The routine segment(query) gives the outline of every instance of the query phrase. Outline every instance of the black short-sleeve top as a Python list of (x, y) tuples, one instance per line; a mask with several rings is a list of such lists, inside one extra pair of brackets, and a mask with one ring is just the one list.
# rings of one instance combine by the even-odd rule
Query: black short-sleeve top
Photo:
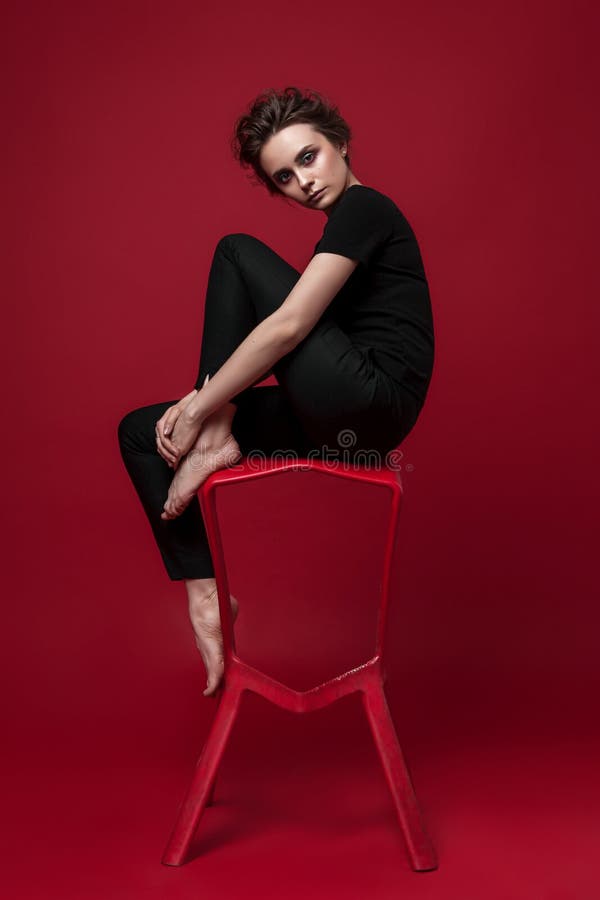
[(325, 316), (331, 316), (351, 336), (353, 344), (368, 350), (375, 363), (395, 381), (412, 393), (422, 406), (431, 380), (434, 357), (434, 335), (430, 296), (419, 247), (411, 226), (392, 199), (375, 189), (362, 184), (349, 186), (336, 203), (328, 218), (321, 238), (315, 246), (313, 256), (320, 252), (339, 254), (358, 261), (358, 265), (325, 312)]

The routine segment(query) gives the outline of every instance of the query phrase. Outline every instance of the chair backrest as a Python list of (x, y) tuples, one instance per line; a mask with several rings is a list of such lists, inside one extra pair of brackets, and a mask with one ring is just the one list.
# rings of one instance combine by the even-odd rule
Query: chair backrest
[[(243, 458), (239, 463), (211, 474), (201, 486), (199, 496), (212, 555), (219, 598), (228, 598), (230, 593), (222, 537), (217, 514), (216, 497), (217, 491), (226, 487), (263, 478), (280, 478), (291, 472), (311, 471), (330, 477), (368, 484), (384, 489), (390, 493), (390, 510), (384, 549), (375, 640), (375, 657), (382, 658), (389, 601), (392, 565), (398, 534), (397, 526), (403, 491), (400, 472), (386, 467), (381, 468), (332, 464), (319, 459), (305, 458), (283, 459), (263, 459)], [(231, 620), (229, 604), (220, 603), (225, 657), (235, 652), (235, 642)]]
[(387, 467), (372, 467), (361, 465), (349, 466), (338, 461), (332, 462), (315, 458), (275, 458), (271, 459), (244, 457), (236, 465), (216, 471), (201, 485), (201, 490), (205, 489), (211, 484), (221, 484), (247, 480), (252, 477), (262, 477), (288, 471), (305, 471), (314, 470), (330, 475), (347, 478), (351, 480), (394, 486), (398, 485), (402, 492), (402, 483), (400, 471)]

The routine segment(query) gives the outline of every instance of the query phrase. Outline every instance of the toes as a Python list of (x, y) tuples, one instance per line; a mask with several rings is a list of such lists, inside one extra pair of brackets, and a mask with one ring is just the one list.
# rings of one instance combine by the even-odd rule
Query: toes
[(185, 509), (187, 504), (180, 504), (172, 503), (167, 502), (163, 508), (163, 513), (161, 514), (161, 518), (167, 518), (171, 519), (176, 517), (180, 515)]
[[(214, 674), (207, 677), (206, 687), (203, 693), (206, 696), (213, 693), (218, 683), (218, 678)], [(205, 666), (206, 668), (206, 662)]]
[(221, 678), (214, 678), (207, 682), (207, 686), (203, 693), (204, 696), (213, 696), (221, 687)]

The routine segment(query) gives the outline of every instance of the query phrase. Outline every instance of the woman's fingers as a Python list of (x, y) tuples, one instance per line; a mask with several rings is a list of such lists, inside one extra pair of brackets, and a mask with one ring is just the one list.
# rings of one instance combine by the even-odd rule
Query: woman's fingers
[(165, 444), (163, 439), (159, 437), (157, 439), (157, 445), (158, 449), (162, 456), (170, 462), (174, 462), (178, 459), (179, 455), (178, 449), (169, 444)]
[(157, 451), (168, 464), (172, 466), (175, 462), (176, 458), (173, 454), (169, 453), (161, 444), (160, 438), (157, 437), (156, 440)]
[(177, 403), (169, 408), (157, 422), (155, 428), (157, 448), (159, 453), (170, 465), (174, 463), (178, 456), (178, 450), (167, 435), (168, 431), (172, 429), (174, 421), (176, 421), (180, 411)]
[(157, 421), (155, 429), (157, 450), (169, 465), (176, 468), (181, 456), (180, 450), (172, 441), (169, 436), (173, 431), (174, 426), (182, 410), (187, 404), (197, 393), (198, 389), (194, 388), (177, 403), (167, 409), (161, 418)]
[(167, 415), (163, 424), (161, 431), (161, 436), (167, 436), (172, 430), (176, 417), (171, 418)]
[(198, 392), (196, 388), (194, 388), (178, 402), (179, 403), (169, 409), (164, 417), (165, 421), (163, 429), (163, 433), (167, 435), (171, 434), (174, 426), (182, 411), (190, 401)]
[(170, 454), (165, 451), (157, 444), (157, 448), (159, 453), (162, 457), (170, 466), (174, 466), (177, 458)]
[(167, 436), (171, 433), (174, 425), (181, 411), (180, 405), (177, 405), (172, 407), (168, 410), (163, 418), (162, 422), (161, 435)]
[(157, 448), (160, 455), (169, 463), (174, 463), (178, 457), (179, 453), (178, 449), (163, 433), (160, 422), (158, 422), (155, 431)]

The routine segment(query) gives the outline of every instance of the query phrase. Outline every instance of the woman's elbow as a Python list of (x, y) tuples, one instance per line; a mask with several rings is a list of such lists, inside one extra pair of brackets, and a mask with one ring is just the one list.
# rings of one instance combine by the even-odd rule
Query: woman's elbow
[(306, 335), (310, 329), (294, 317), (290, 316), (282, 316), (278, 323), (278, 338), (282, 345), (286, 348), (286, 352), (294, 348)]

